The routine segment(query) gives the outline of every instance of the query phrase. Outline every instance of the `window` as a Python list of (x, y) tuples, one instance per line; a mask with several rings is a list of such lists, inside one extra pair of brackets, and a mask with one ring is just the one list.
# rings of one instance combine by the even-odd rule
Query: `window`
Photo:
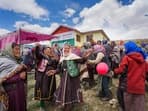
[(79, 35), (76, 35), (76, 40), (77, 42), (81, 42), (81, 39)]
[(87, 35), (86, 36), (86, 41), (89, 42), (93, 40), (93, 35), (91, 34)]

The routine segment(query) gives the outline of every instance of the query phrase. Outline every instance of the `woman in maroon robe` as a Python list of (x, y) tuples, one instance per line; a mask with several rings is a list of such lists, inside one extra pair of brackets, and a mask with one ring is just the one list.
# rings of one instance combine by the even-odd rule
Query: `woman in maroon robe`
[[(5, 90), (8, 95), (9, 101), (8, 99), (9, 103), (8, 111), (26, 111), (26, 94), (25, 83), (26, 77), (26, 73), (23, 69), (18, 72), (15, 71), (15, 74), (13, 76), (9, 77), (3, 82), (3, 86)], [(21, 58), (20, 51), (20, 46), (18, 44), (14, 43), (10, 46), (11, 47), (6, 49), (8, 50), (4, 52), (7, 52), (5, 56), (6, 56), (17, 62), (19, 64), (21, 59), (19, 58)]]

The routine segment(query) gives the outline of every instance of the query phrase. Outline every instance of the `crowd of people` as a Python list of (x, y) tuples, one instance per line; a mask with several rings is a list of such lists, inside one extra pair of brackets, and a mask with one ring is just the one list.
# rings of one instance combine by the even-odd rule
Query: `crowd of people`
[[(13, 43), (7, 46), (2, 52), (0, 56), (0, 111), (27, 111), (26, 107), (27, 87), (27, 73), (33, 69), (35, 70), (35, 85), (34, 98), (40, 101), (40, 110), (45, 111), (45, 100), (53, 104), (57, 107), (56, 111), (60, 110), (65, 111), (72, 111), (73, 105), (78, 103), (82, 103), (84, 102), (82, 90), (82, 85), (86, 90), (90, 89), (95, 86), (99, 87), (95, 95), (99, 97), (101, 101), (110, 101), (113, 97), (112, 91), (110, 90), (110, 86), (113, 78), (119, 79), (119, 84), (117, 90), (117, 97), (120, 111), (146, 111), (145, 106), (145, 87), (146, 79), (148, 82), (148, 44), (140, 45), (132, 41), (128, 41), (119, 45), (114, 42), (104, 40), (102, 41), (92, 42), (88, 42), (84, 43), (82, 47), (71, 46), (69, 43), (65, 43), (62, 48), (55, 44), (51, 47), (37, 44), (29, 51), (22, 56), (21, 53), (21, 49), (19, 44)], [(96, 69), (96, 64), (103, 62), (107, 64), (109, 69), (107, 73), (103, 76), (99, 75)], [(57, 87), (56, 80), (56, 75), (60, 75), (60, 82)], [(93, 77), (98, 76), (97, 82)]]

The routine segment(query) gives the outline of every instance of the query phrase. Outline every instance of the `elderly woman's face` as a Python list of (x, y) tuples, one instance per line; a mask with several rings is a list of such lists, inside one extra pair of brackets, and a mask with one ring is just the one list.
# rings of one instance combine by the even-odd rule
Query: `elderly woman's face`
[(16, 47), (12, 48), (12, 52), (15, 57), (20, 57), (21, 56), (20, 53), (20, 47), (18, 46), (14, 46)]
[(70, 50), (70, 46), (65, 45), (64, 48), (64, 53), (65, 55), (69, 54)]

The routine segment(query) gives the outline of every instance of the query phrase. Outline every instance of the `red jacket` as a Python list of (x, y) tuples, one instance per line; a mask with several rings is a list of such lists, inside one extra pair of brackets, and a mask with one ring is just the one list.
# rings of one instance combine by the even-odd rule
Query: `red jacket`
[(127, 55), (124, 56), (119, 66), (119, 68), (115, 69), (115, 73), (118, 74), (122, 73), (126, 68), (126, 65), (128, 69), (127, 74), (127, 87), (126, 91), (129, 93), (136, 94), (144, 94), (145, 92), (145, 84), (146, 74), (148, 71), (148, 66), (143, 57), (140, 53), (135, 52), (131, 53)]

